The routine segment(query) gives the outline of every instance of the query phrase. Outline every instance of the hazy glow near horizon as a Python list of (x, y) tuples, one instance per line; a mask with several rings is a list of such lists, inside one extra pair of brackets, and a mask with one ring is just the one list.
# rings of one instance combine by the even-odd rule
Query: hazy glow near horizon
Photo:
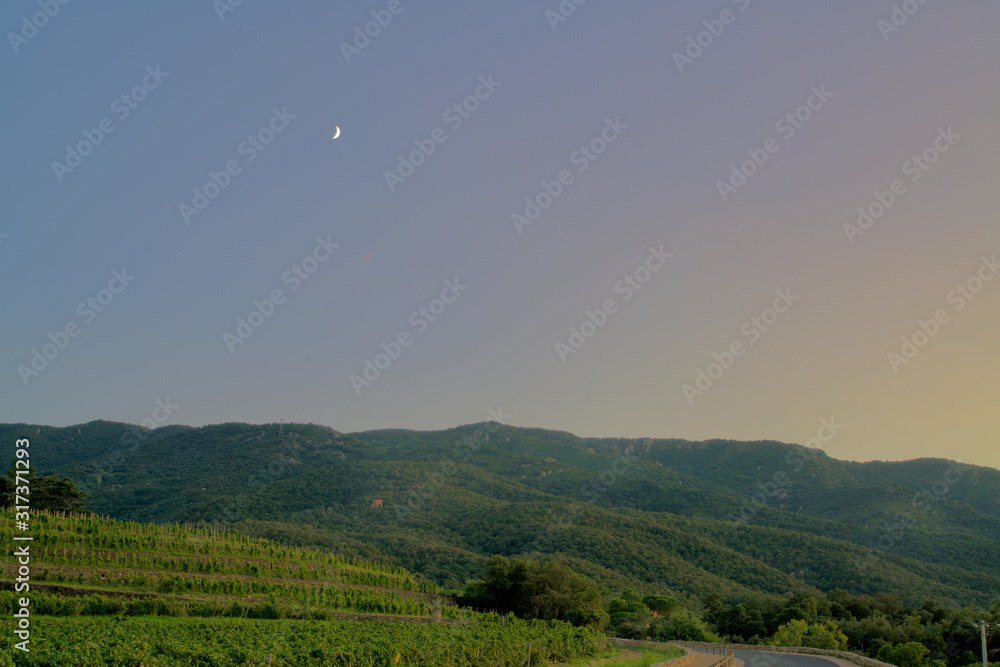
[(747, 0), (638, 4), (586, 3), (564, 17), (555, 1), (436, 6), (402, 2), (398, 9), (245, 3), (219, 14), (212, 4), (186, 0), (164, 6), (67, 4), (32, 32), (29, 5), (0, 7), (0, 22), (11, 34), (0, 67), (5, 86), (0, 153), (11, 157), (0, 166), (0, 281), (7, 287), (0, 329), (0, 421), (66, 425), (98, 419), (200, 425), (230, 421), (320, 423), (345, 432), (390, 427), (436, 429), (485, 420), (501, 406), (511, 424), (564, 430), (583, 436), (806, 441), (817, 437), (831, 457), (858, 460), (941, 457), (1000, 468), (997, 332), (1000, 328), (1000, 228), (995, 200), (1000, 96), (995, 81), (1000, 3), (933, 4), (900, 15), (889, 0), (854, 6), (832, 0), (779, 7)]

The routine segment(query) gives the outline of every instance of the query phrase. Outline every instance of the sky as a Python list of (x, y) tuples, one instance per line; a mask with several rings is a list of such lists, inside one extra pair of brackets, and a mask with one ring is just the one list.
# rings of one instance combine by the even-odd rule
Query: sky
[(445, 3), (405, 0), (350, 3), (183, 0), (169, 3), (96, 3), (16, 0), (1, 7), (0, 282), (0, 421), (64, 426), (102, 419), (149, 425), (310, 422), (349, 432), (382, 428), (440, 429), (490, 419), (590, 436), (766, 439), (820, 446), (834, 458), (857, 460), (945, 457), (998, 468), (1000, 278), (996, 156), (1000, 154), (999, 5), (995, 0), (944, 2), (730, 0), (621, 3), (569, 0)]

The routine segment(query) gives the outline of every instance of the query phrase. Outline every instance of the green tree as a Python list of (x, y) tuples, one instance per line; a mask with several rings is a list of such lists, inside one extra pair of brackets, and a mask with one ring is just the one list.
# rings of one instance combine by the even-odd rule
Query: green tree
[(786, 623), (789, 621), (798, 619), (806, 621), (808, 623), (815, 623), (819, 617), (819, 599), (808, 593), (798, 593), (791, 598), (783, 610), (779, 613), (778, 618), (781, 623)]
[(481, 578), (467, 582), (464, 594), (461, 598), (463, 603), (480, 608), (494, 610), (502, 614), (510, 612), (520, 616), (526, 612), (529, 592), (527, 585), (527, 562), (514, 560), (498, 555), (488, 559)]
[(810, 624), (803, 620), (797, 619), (779, 627), (779, 628), (772, 638), (772, 644), (777, 646), (792, 647), (808, 647), (835, 650), (848, 648), (848, 637), (841, 632), (836, 624), (829, 620)]
[(615, 598), (609, 601), (608, 608), (608, 613), (610, 620), (609, 631), (616, 636), (629, 639), (645, 639), (652, 615), (641, 597), (631, 589), (626, 589), (619, 598)]
[(38, 476), (34, 468), (30, 466), (27, 475), (22, 475), (22, 480), (26, 480), (29, 492), (27, 496), (16, 493), (18, 485), (14, 463), (5, 475), (0, 478), (0, 507), (7, 508), (12, 507), (16, 504), (16, 494), (28, 498), (31, 510), (42, 510), (87, 513), (85, 506), (88, 494), (78, 489), (72, 479), (59, 477), (55, 475)]
[(879, 651), (877, 655), (878, 660), (892, 664), (898, 667), (923, 667), (925, 659), (929, 651), (926, 647), (918, 642), (910, 642), (894, 646), (883, 646)]
[(592, 581), (558, 562), (514, 559), (494, 555), (487, 562), (481, 579), (469, 581), (461, 598), (463, 604), (497, 611), (501, 613), (513, 613), (519, 617), (546, 620), (563, 620), (577, 625), (603, 628), (607, 621), (601, 600), (600, 590)]
[(969, 650), (965, 650), (958, 658), (956, 662), (960, 665), (974, 665), (981, 664), (980, 658), (976, 656), (973, 652)]
[(745, 603), (741, 603), (722, 612), (718, 616), (715, 624), (719, 632), (735, 639), (748, 640), (755, 636), (762, 637), (768, 634), (762, 615), (759, 609)]
[(691, 641), (716, 642), (722, 639), (712, 632), (704, 621), (685, 609), (679, 609), (666, 617), (660, 617), (653, 620), (648, 631), (649, 637), (656, 641)]
[(631, 589), (626, 589), (619, 598), (615, 598), (610, 601), (608, 607), (608, 612), (612, 615), (625, 613), (626, 614), (641, 610), (649, 611), (642, 598)]
[(563, 620), (578, 626), (602, 627), (606, 624), (607, 618), (604, 612), (599, 588), (590, 579), (578, 574), (566, 566), (554, 561), (546, 561), (534, 568), (529, 568), (529, 617), (545, 620)]
[(795, 619), (785, 624), (781, 625), (776, 633), (772, 636), (772, 644), (776, 646), (793, 647), (799, 647), (804, 646), (804, 636), (809, 632), (809, 625), (805, 620)]
[(659, 615), (668, 615), (680, 605), (673, 597), (662, 595), (646, 595), (641, 598), (643, 603), (650, 611), (655, 612)]

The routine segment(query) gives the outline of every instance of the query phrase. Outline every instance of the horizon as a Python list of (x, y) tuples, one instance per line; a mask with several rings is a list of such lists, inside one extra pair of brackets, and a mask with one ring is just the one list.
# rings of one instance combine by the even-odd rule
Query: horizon
[(674, 437), (634, 436), (636, 437), (582, 435), (568, 430), (526, 425), (520, 425), (498, 422), (490, 420), (461, 424), (449, 427), (424, 429), (401, 427), (387, 427), (350, 431), (340, 430), (331, 425), (309, 422), (261, 422), (231, 421), (194, 425), (180, 423), (166, 424), (150, 427), (141, 424), (104, 419), (96, 419), (86, 422), (82, 422), (60, 426), (56, 425), (19, 422), (8, 422), (3, 425), (16, 426), (54, 428), (73, 428), (97, 422), (102, 422), (144, 428), (152, 432), (161, 428), (175, 427), (197, 429), (233, 424), (252, 426), (312, 426), (329, 429), (344, 435), (352, 435), (383, 431), (402, 431), (422, 433), (445, 432), (487, 424), (496, 423), (509, 428), (546, 431), (565, 434), (581, 440), (626, 440), (677, 441), (694, 444), (701, 444), (717, 442), (747, 445), (759, 444), (771, 444), (800, 447), (821, 452), (829, 458), (846, 463), (904, 463), (923, 460), (953, 462), (993, 470), (1000, 472), (1000, 468), (984, 464), (939, 456), (925, 456), (906, 459), (844, 459), (831, 455), (821, 447), (811, 447), (805, 443), (783, 441), (771, 439), (744, 440), (724, 438), (710, 438), (699, 440)]

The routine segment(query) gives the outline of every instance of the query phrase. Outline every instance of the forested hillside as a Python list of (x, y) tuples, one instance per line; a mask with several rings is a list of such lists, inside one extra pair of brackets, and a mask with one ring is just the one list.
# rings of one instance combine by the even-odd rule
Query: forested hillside
[(691, 605), (713, 593), (732, 603), (767, 594), (841, 589), (858, 594), (894, 593), (910, 604), (988, 605), (1000, 597), (1000, 472), (933, 459), (894, 463), (848, 463), (800, 446), (783, 443), (580, 438), (561, 432), (483, 424), (435, 432), (388, 430), (346, 434), (321, 426), (224, 424), (198, 428), (175, 426), (153, 430), (102, 421), (66, 428), (1, 425), (2, 438), (31, 437), (34, 464), (40, 472), (66, 474), (91, 494), (90, 509), (122, 520), (195, 522), (303, 545), (331, 548), (343, 554), (398, 564), (443, 586), (458, 589), (493, 555), (549, 554), (615, 592), (630, 587), (641, 592), (671, 594)]

